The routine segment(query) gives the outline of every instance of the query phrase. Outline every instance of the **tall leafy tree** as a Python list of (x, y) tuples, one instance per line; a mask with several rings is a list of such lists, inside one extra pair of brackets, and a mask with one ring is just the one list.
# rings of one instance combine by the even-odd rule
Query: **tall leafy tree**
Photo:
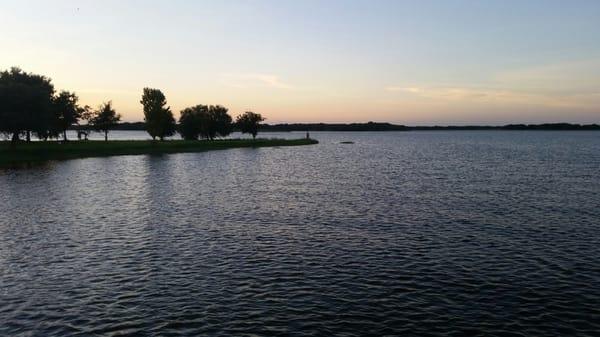
[(66, 132), (68, 128), (75, 124), (77, 124), (82, 117), (87, 108), (78, 106), (78, 97), (73, 93), (66, 91), (62, 91), (53, 98), (53, 108), (55, 116), (56, 133), (62, 133), (64, 142), (68, 140)]
[(209, 120), (209, 124), (207, 128), (207, 138), (212, 140), (216, 137), (225, 137), (231, 133), (233, 128), (232, 123), (232, 117), (228, 113), (228, 109), (219, 105), (214, 106), (210, 106), (208, 110)]
[(142, 98), (140, 102), (143, 106), (144, 116), (144, 120), (146, 124), (146, 129), (153, 139), (157, 137), (162, 140), (166, 137), (174, 135), (176, 130), (176, 123), (170, 108), (167, 104), (165, 95), (158, 89), (148, 88), (144, 88)]
[(197, 140), (201, 135), (205, 134), (206, 126), (208, 118), (208, 112), (209, 108), (205, 105), (197, 105), (195, 106), (186, 108), (180, 112), (179, 125), (179, 132), (184, 139), (189, 140)]
[(259, 123), (265, 120), (260, 114), (248, 111), (236, 117), (236, 124), (242, 133), (248, 133), (252, 135), (253, 139), (255, 139), (258, 132)]
[(219, 105), (212, 106), (198, 105), (193, 107), (187, 108), (181, 111), (179, 122), (179, 131), (183, 138), (188, 140), (201, 138), (211, 140), (217, 137), (224, 137), (230, 134), (232, 130), (232, 118), (228, 113), (228, 109)]
[(88, 105), (86, 105), (82, 108), (82, 112), (80, 120), (85, 122), (85, 124), (78, 123), (77, 136), (80, 141), (83, 137), (86, 141), (92, 127), (92, 121), (95, 115), (95, 111)]
[(18, 68), (14, 67), (9, 70), (0, 72), (0, 131), (11, 136), (13, 144), (18, 141), (21, 134), (25, 134), (27, 141), (31, 141), (31, 133), (35, 133), (39, 135), (46, 135), (51, 128), (52, 124), (52, 98), (54, 94), (54, 88), (50, 79), (44, 76), (25, 72)]
[(108, 139), (108, 132), (120, 121), (121, 117), (115, 110), (112, 106), (112, 102), (109, 101), (102, 104), (92, 117), (89, 122), (94, 130), (103, 132), (105, 136), (105, 141), (109, 140)]

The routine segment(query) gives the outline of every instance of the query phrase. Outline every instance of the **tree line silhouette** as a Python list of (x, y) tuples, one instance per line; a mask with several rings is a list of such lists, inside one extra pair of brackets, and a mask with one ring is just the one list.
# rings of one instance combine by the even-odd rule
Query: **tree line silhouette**
[[(600, 130), (600, 125), (596, 124), (551, 123), (537, 124), (511, 124), (499, 126), (471, 125), (441, 126), (409, 126), (393, 124), (385, 122), (369, 122), (365, 123), (321, 123), (261, 124), (260, 131), (267, 132), (313, 131), (411, 131), (421, 131), (484, 130), (543, 130), (572, 131)], [(121, 125), (124, 128), (134, 129), (136, 125)]]
[[(18, 67), (0, 72), (0, 132), (10, 138), (14, 145), (23, 137), (28, 143), (33, 135), (42, 140), (61, 138), (68, 142), (66, 130), (76, 127), (80, 130), (91, 130), (104, 133), (104, 139), (108, 140), (109, 131), (115, 128), (122, 118), (113, 107), (111, 101), (104, 102), (96, 110), (87, 105), (81, 106), (77, 95), (73, 92), (65, 91), (56, 92), (50, 78), (40, 75), (25, 72)], [(158, 89), (144, 87), (141, 102), (143, 108), (145, 129), (154, 140), (173, 136), (177, 132), (186, 140), (194, 140), (203, 139), (212, 140), (218, 137), (227, 137), (236, 126), (241, 132), (251, 134), (255, 140), (260, 122), (266, 120), (259, 114), (249, 111), (237, 116), (235, 123), (225, 107), (218, 105), (198, 105), (181, 110), (179, 121), (176, 121), (163, 93)]]

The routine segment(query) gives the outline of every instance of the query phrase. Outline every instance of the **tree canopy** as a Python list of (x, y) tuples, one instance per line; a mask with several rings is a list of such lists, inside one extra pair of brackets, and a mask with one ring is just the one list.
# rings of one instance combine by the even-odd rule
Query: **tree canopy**
[(211, 105), (208, 109), (208, 124), (205, 138), (212, 140), (216, 137), (224, 137), (228, 136), (231, 132), (233, 127), (232, 122), (232, 117), (228, 113), (228, 109), (222, 106), (218, 105), (213, 106)]
[(9, 70), (0, 72), (0, 131), (11, 136), (14, 143), (18, 140), (20, 135), (25, 134), (28, 141), (30, 140), (32, 132), (42, 136), (48, 134), (51, 124), (53, 118), (52, 113), (52, 104), (54, 92), (54, 88), (50, 79), (44, 76), (25, 72), (18, 68), (14, 67)]
[(189, 140), (197, 140), (202, 132), (202, 126), (207, 115), (208, 107), (204, 105), (195, 105), (197, 106), (189, 107), (184, 109), (180, 112), (179, 125), (179, 132), (184, 139)]
[(232, 129), (232, 118), (228, 113), (228, 109), (219, 105), (212, 106), (200, 105), (187, 108), (181, 111), (179, 122), (179, 131), (183, 138), (190, 140), (201, 138), (211, 140), (217, 137), (225, 137), (231, 133)]
[(260, 122), (266, 120), (260, 114), (248, 111), (236, 117), (236, 124), (242, 133), (247, 133), (251, 134), (254, 139), (255, 139), (258, 132)]
[(154, 140), (157, 136), (161, 141), (166, 137), (174, 135), (176, 130), (176, 121), (170, 109), (167, 104), (165, 95), (158, 89), (148, 88), (144, 88), (142, 98), (140, 102), (143, 106), (144, 116), (147, 131)]
[(103, 132), (105, 136), (105, 141), (109, 140), (108, 139), (108, 132), (120, 121), (121, 117), (115, 110), (112, 106), (112, 102), (109, 101), (102, 104), (97, 111), (95, 111), (93, 116), (89, 122), (94, 130)]
[(73, 125), (78, 123), (86, 111), (86, 107), (80, 107), (78, 104), (78, 100), (77, 94), (66, 91), (61, 91), (53, 100), (53, 106), (56, 130), (58, 133), (62, 133), (64, 142), (67, 140), (66, 130)]

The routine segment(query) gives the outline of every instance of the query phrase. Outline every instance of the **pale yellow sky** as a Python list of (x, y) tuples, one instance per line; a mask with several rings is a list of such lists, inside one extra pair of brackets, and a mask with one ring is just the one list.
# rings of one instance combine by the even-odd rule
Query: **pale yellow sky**
[(128, 122), (143, 119), (140, 101), (143, 86), (162, 89), (176, 117), (181, 109), (198, 104), (220, 104), (226, 106), (234, 116), (246, 110), (256, 111), (267, 117), (269, 122), (347, 122), (386, 121), (403, 124), (501, 124), (515, 122), (563, 122), (600, 123), (600, 7), (600, 3), (584, 1), (576, 5), (539, 1), (483, 4), (459, 1), (455, 3), (382, 1), (375, 4), (364, 1), (296, 2), (261, 1), (142, 3), (130, 2), (58, 1), (51, 4), (45, 1), (5, 2), (0, 0), (0, 29), (11, 34), (0, 34), (0, 68), (18, 66), (27, 71), (46, 75), (52, 78), (56, 88), (76, 91), (83, 104), (96, 106), (109, 99)]

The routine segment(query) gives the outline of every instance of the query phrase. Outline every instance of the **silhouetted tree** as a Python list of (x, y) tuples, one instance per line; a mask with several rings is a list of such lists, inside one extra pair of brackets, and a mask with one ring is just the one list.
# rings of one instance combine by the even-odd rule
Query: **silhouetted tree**
[(88, 126), (93, 118), (94, 118), (95, 112), (89, 105), (85, 105), (82, 109), (81, 117), (80, 120), (86, 121), (86, 124), (88, 124)]
[(259, 123), (265, 120), (261, 115), (253, 112), (248, 111), (236, 117), (236, 124), (242, 133), (248, 133), (252, 135), (253, 139), (255, 139), (258, 132)]
[[(66, 133), (67, 129), (73, 125), (78, 123), (87, 108), (78, 106), (78, 97), (73, 93), (66, 91), (61, 91), (53, 100), (53, 108), (55, 116), (55, 128), (56, 133), (62, 133), (64, 141), (67, 141), (67, 137)], [(54, 129), (50, 132), (53, 133)]]
[(165, 107), (167, 103), (164, 94), (158, 89), (144, 88), (142, 98), (140, 102), (143, 106), (144, 114), (144, 120), (146, 124), (146, 129), (153, 139), (157, 137), (162, 140), (166, 137), (174, 135), (176, 130), (176, 123), (169, 106)]
[(231, 133), (232, 129), (232, 117), (227, 113), (228, 109), (219, 105), (214, 106), (199, 105), (192, 107), (181, 110), (179, 122), (179, 132), (184, 139), (193, 140), (200, 138), (212, 140), (216, 137), (225, 137)]
[(89, 123), (94, 130), (104, 132), (106, 142), (108, 139), (108, 132), (120, 121), (121, 117), (112, 107), (112, 101), (107, 102), (102, 104), (99, 108), (94, 114)]
[(204, 105), (197, 105), (193, 107), (189, 107), (185, 109), (180, 112), (179, 125), (179, 132), (184, 139), (189, 140), (197, 140), (205, 131), (208, 118), (208, 106)]
[(34, 134), (38, 139), (46, 141), (50, 138), (58, 138), (59, 134), (57, 123), (55, 119), (51, 118), (49, 122), (47, 124), (45, 123), (47, 126), (46, 128), (40, 128), (40, 129), (33, 132)]
[(228, 113), (228, 109), (219, 105), (214, 106), (210, 106), (208, 110), (208, 124), (207, 128), (206, 137), (211, 140), (215, 138), (216, 136), (221, 137), (225, 137), (231, 133), (232, 129), (232, 117)]
[(82, 137), (86, 140), (87, 140), (92, 126), (91, 122), (94, 116), (95, 112), (90, 106), (86, 105), (82, 108), (82, 112), (81, 116), (80, 121), (85, 121), (86, 123), (82, 125), (78, 121), (77, 136), (80, 141)]
[(0, 72), (0, 131), (11, 136), (13, 145), (18, 141), (21, 134), (25, 134), (27, 141), (31, 141), (31, 133), (34, 132), (43, 136), (47, 134), (52, 122), (52, 98), (55, 91), (50, 79), (43, 76), (25, 72), (18, 68), (14, 67), (7, 71)]

